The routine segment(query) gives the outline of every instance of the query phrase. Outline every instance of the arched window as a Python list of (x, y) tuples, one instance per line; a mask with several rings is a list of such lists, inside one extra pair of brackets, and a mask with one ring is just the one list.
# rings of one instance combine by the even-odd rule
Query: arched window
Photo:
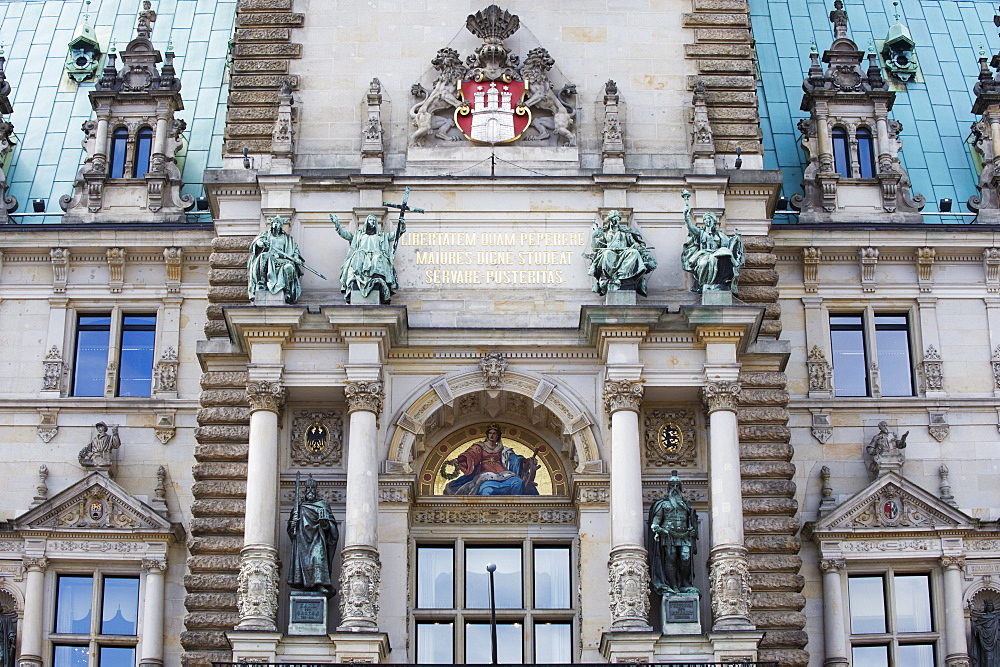
[(835, 127), (832, 132), (833, 153), (836, 172), (846, 178), (852, 177), (848, 139), (847, 131), (842, 127)]
[(144, 127), (139, 130), (136, 136), (136, 146), (135, 159), (133, 164), (132, 177), (139, 178), (149, 171), (149, 167), (153, 136), (152, 128)]
[(123, 178), (125, 175), (125, 166), (128, 137), (128, 132), (126, 128), (122, 127), (115, 130), (112, 135), (111, 144), (109, 153), (110, 161), (110, 169), (109, 176), (112, 178)]
[(858, 143), (858, 147), (859, 169), (861, 178), (875, 178), (875, 162), (873, 140), (871, 130), (866, 127), (862, 127), (857, 130), (856, 136)]

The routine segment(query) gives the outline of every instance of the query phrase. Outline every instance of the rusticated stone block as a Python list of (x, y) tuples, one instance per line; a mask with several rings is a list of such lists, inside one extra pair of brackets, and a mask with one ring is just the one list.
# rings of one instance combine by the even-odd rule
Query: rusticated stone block
[(796, 554), (749, 554), (748, 559), (749, 568), (753, 572), (787, 572), (798, 573), (802, 564), (801, 558)]
[(240, 424), (249, 423), (250, 413), (250, 407), (208, 407), (197, 410), (197, 419), (199, 423), (203, 425), (216, 424)]
[[(290, 63), (286, 60), (265, 60), (255, 59), (253, 60), (235, 60), (233, 63), (233, 72), (239, 74), (266, 73), (287, 73)], [(236, 120), (231, 114), (227, 114), (227, 121)]]
[(790, 396), (786, 390), (774, 388), (744, 388), (738, 396), (738, 404), (741, 406), (774, 406), (783, 407), (787, 405)]
[[(255, 107), (230, 107), (227, 112), (227, 121), (266, 121), (273, 122), (277, 116), (277, 108)], [(214, 266), (218, 266), (222, 265), (213, 253), (210, 257), (210, 263)], [(246, 262), (246, 255), (244, 252), (243, 257), (244, 266)]]
[[(751, 109), (739, 107), (715, 107), (708, 110), (710, 120), (723, 122), (728, 121), (739, 121), (756, 122), (759, 116), (755, 109)], [(742, 271), (741, 273), (741, 281), (742, 279)]]
[(745, 545), (751, 553), (777, 553), (798, 554), (800, 547), (800, 541), (792, 535), (755, 535), (745, 537)]
[(244, 147), (247, 148), (251, 154), (264, 153), (269, 153), (272, 146), (271, 139), (247, 139), (243, 139), (227, 141), (224, 144), (227, 153), (234, 154), (241, 154)]
[(190, 537), (187, 542), (188, 548), (191, 553), (238, 553), (243, 545), (243, 541), (242, 537), (221, 536), (204, 536), (200, 537)]
[(739, 294), (739, 298), (745, 302), (749, 303), (768, 302), (776, 301), (779, 296), (778, 288), (773, 286), (755, 285), (750, 285), (744, 286), (740, 283)]
[(234, 612), (214, 611), (189, 612), (185, 617), (185, 625), (187, 629), (195, 631), (200, 630), (217, 630), (228, 631), (238, 624), (240, 619), (239, 614)]
[(192, 468), (193, 475), (196, 480), (217, 479), (227, 479), (246, 480), (247, 463), (238, 463), (206, 462), (204, 463), (196, 463)]
[[(215, 237), (212, 242), (212, 249), (213, 253), (221, 253), (230, 252), (241, 253), (243, 256), (243, 262), (245, 265), (249, 246), (253, 240), (253, 236), (236, 235), (234, 236), (227, 236)], [(210, 263), (212, 260), (210, 256)]]
[(216, 649), (221, 650), (229, 647), (228, 641), (223, 632), (193, 631), (182, 632), (180, 638), (182, 646), (186, 649), (190, 648), (197, 649)]
[(760, 336), (768, 336), (776, 338), (781, 334), (782, 329), (782, 325), (780, 321), (772, 320), (766, 320), (761, 323), (759, 331)]
[(245, 498), (246, 492), (246, 482), (238, 480), (213, 480), (196, 482), (192, 486), (192, 493), (197, 498)]
[(752, 61), (745, 61), (734, 59), (703, 58), (698, 60), (698, 72), (707, 74), (728, 73), (745, 74), (754, 72)]
[(242, 43), (254, 41), (288, 41), (291, 37), (291, 28), (244, 28), (236, 30), (236, 39), (237, 43)]
[(267, 11), (271, 12), (280, 11), (288, 11), (292, 9), (292, 4), (291, 0), (238, 0), (237, 9), (239, 13), (258, 11)]
[(762, 649), (758, 651), (758, 661), (763, 662), (772, 662), (783, 667), (805, 667), (809, 662), (809, 655), (806, 651), (797, 649)]
[(229, 106), (254, 105), (274, 105), (277, 100), (277, 89), (273, 90), (258, 90), (236, 91), (230, 91), (229, 98)]
[[(793, 454), (793, 449), (789, 444), (768, 442), (762, 443), (747, 443), (745, 442), (740, 444), (741, 459), (746, 460), (777, 460), (790, 461)], [(759, 428), (757, 427), (747, 427), (750, 428)]]
[(225, 302), (238, 303), (244, 306), (249, 300), (246, 285), (242, 286), (210, 286), (207, 291), (209, 299), (216, 302)]
[(260, 74), (261, 75), (243, 75), (233, 76), (230, 83), (231, 87), (236, 90), (251, 88), (280, 88), (286, 80), (291, 80), (293, 89), (298, 88), (298, 77), (294, 75), (288, 75), (288, 76)]
[(752, 52), (749, 45), (745, 44), (739, 44), (720, 42), (711, 42), (707, 43), (685, 44), (685, 55), (691, 58), (706, 57), (713, 57), (752, 58)]
[(746, 236), (742, 238), (744, 248), (746, 252), (756, 252), (771, 253), (775, 247), (775, 243), (774, 239), (768, 236), (763, 236), (756, 235), (752, 236)]
[(205, 462), (214, 461), (221, 461), (246, 462), (248, 453), (248, 443), (198, 443), (195, 447), (195, 458), (199, 461)]
[(747, 13), (749, 10), (747, 0), (694, 0), (692, 7), (696, 11), (729, 11)]
[(741, 425), (739, 427), (739, 436), (741, 443), (746, 442), (786, 442), (790, 440), (790, 431), (786, 426), (770, 425)]
[(181, 654), (181, 663), (182, 667), (214, 667), (215, 663), (228, 663), (232, 662), (232, 651), (189, 651)]
[[(800, 592), (804, 585), (804, 576), (785, 573), (755, 573), (751, 575), (751, 589), (755, 591), (767, 591), (788, 590)], [(788, 620), (784, 619), (779, 625), (788, 625)]]
[(220, 610), (235, 610), (237, 605), (237, 595), (234, 593), (189, 593), (185, 596), (184, 601), (185, 608), (189, 611)]
[(696, 43), (709, 42), (732, 42), (749, 44), (751, 42), (750, 35), (750, 31), (745, 28), (735, 28), (724, 27), (722, 28), (697, 28), (694, 30)]
[(238, 13), (236, 23), (236, 28), (253, 27), (301, 27), (304, 23), (304, 14), (298, 13)]
[(302, 53), (302, 45), (294, 43), (282, 43), (238, 43), (234, 45), (234, 57), (239, 58), (300, 58)]
[(790, 479), (794, 477), (796, 470), (794, 464), (784, 461), (761, 461), (745, 461), (741, 463), (741, 474), (743, 478), (771, 478)]
[(793, 517), (769, 516), (761, 516), (759, 517), (744, 517), (744, 529), (747, 534), (752, 534), (756, 535), (765, 534), (793, 534), (798, 531), (799, 525), (798, 520)]
[(203, 329), (206, 337), (210, 339), (213, 338), (228, 338), (228, 330), (225, 321), (213, 321), (209, 320), (205, 325)]
[[(739, 124), (729, 123), (712, 123), (713, 134), (730, 138), (745, 138), (756, 139), (760, 137), (760, 130), (757, 122), (749, 122)], [(702, 78), (720, 78), (720, 75), (708, 74), (703, 74)], [(727, 78), (737, 79), (741, 77), (732, 76)]]
[(244, 389), (230, 388), (232, 389), (215, 389), (205, 390), (201, 392), (199, 402), (204, 407), (227, 406), (238, 406), (243, 407), (248, 405), (248, 401), (246, 393)]
[[(746, 252), (744, 256), (745, 258), (744, 270), (751, 268), (772, 268), (776, 265), (777, 257), (774, 253), (768, 252)], [(742, 278), (742, 270), (741, 275)]]
[(765, 304), (764, 318), (765, 320), (772, 319), (779, 319), (781, 315), (781, 307), (780, 302)]
[(739, 280), (739, 289), (742, 291), (745, 287), (754, 286), (773, 286), (777, 284), (778, 280), (778, 274), (774, 269), (752, 268), (745, 268), (740, 271)]
[(798, 509), (797, 501), (791, 498), (768, 498), (752, 497), (750, 498), (744, 498), (742, 503), (744, 515), (786, 515), (791, 516), (795, 515)]
[(249, 376), (248, 372), (242, 371), (209, 371), (202, 374), (200, 382), (202, 389), (225, 388), (244, 388), (249, 380)]
[(244, 289), (247, 282), (247, 271), (245, 267), (242, 268), (213, 268), (209, 270), (209, 283), (216, 286), (223, 285), (240, 285)]
[(249, 436), (249, 425), (210, 425), (198, 427), (195, 431), (195, 437), (200, 442), (248, 442)]
[(237, 574), (217, 574), (203, 573), (201, 574), (189, 574), (184, 576), (184, 585), (187, 590), (193, 592), (215, 592), (219, 591), (228, 592), (235, 592), (237, 589)]
[(684, 27), (712, 27), (719, 26), (732, 27), (736, 26), (741, 27), (749, 27), (749, 21), (747, 13), (724, 13), (702, 12), (682, 14), (682, 19)]
[(786, 409), (778, 407), (740, 407), (737, 411), (738, 420), (741, 424), (762, 423), (777, 423), (782, 424), (787, 423), (789, 414)]
[(798, 610), (803, 608), (805, 604), (805, 597), (801, 593), (795, 592), (755, 592), (751, 591), (751, 608), (761, 610), (767, 609), (780, 610)]
[(270, 136), (273, 131), (273, 125), (270, 123), (234, 123), (227, 126), (226, 130), (227, 136), (233, 138), (247, 136)]
[(742, 493), (746, 496), (778, 496), (793, 497), (795, 492), (796, 487), (794, 482), (790, 480), (778, 479), (744, 479), (742, 482)]
[(225, 320), (224, 311), (224, 305), (220, 304), (210, 304), (206, 306), (206, 317), (210, 320)]
[(187, 560), (188, 571), (192, 573), (209, 572), (226, 573), (224, 572), (238, 573), (240, 560), (238, 554), (232, 555), (219, 555), (197, 555), (189, 556)]
[(245, 500), (239, 499), (205, 498), (207, 499), (195, 499), (191, 504), (191, 509), (192, 515), (200, 517), (237, 517), (241, 519), (245, 516), (245, 512), (246, 504)]
[(802, 648), (806, 646), (809, 638), (807, 633), (801, 630), (777, 629), (767, 630), (759, 646), (760, 649), (786, 648)]
[(711, 106), (735, 106), (756, 105), (756, 93), (752, 92), (723, 90), (714, 90), (706, 89), (706, 102)]
[(767, 387), (781, 389), (785, 388), (787, 381), (787, 375), (781, 372), (769, 371), (744, 371), (739, 374), (739, 380), (744, 387), (744, 390), (750, 387)]
[[(806, 620), (804, 615), (796, 611), (752, 610), (750, 616), (755, 625), (760, 629), (768, 629), (785, 628), (800, 629), (805, 627)], [(751, 574), (751, 581), (758, 575)]]
[(190, 525), (191, 533), (195, 535), (213, 534), (240, 535), (244, 535), (244, 522), (243, 518), (230, 517), (226, 518), (209, 517), (201, 518), (192, 518)]

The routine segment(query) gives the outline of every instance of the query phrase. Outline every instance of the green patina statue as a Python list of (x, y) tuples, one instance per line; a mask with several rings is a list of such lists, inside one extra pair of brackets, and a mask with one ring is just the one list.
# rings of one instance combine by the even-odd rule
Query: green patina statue
[(603, 295), (610, 291), (627, 290), (634, 291), (643, 296), (647, 296), (647, 275), (657, 267), (657, 263), (645, 241), (642, 234), (622, 220), (622, 213), (613, 209), (606, 217), (603, 224), (595, 223), (592, 235), (592, 252), (583, 254), (592, 262), (588, 272), (593, 278), (593, 291)]
[(339, 538), (339, 529), (327, 502), (319, 496), (317, 484), (311, 474), (306, 482), (302, 499), (298, 496), (299, 481), (297, 476), (295, 505), (288, 520), (287, 531), (291, 541), (291, 555), (286, 580), (291, 589), (320, 592), (328, 597), (336, 594), (331, 573), (331, 568)]
[(693, 557), (697, 552), (698, 529), (699, 521), (696, 511), (688, 500), (683, 497), (681, 481), (675, 470), (669, 481), (667, 497), (655, 501), (649, 512), (649, 531), (650, 537), (648, 549), (652, 589), (662, 596), (689, 595), (699, 596), (699, 591), (693, 584)]
[(690, 192), (685, 189), (681, 192), (685, 202), (685, 220), (689, 233), (681, 254), (682, 268), (694, 276), (694, 284), (692, 291), (701, 293), (707, 291), (730, 291), (734, 294), (738, 294), (738, 279), (740, 270), (744, 263), (743, 245), (739, 234), (728, 236), (718, 228), (718, 217), (712, 212), (705, 213), (702, 219), (704, 225), (700, 229), (693, 223), (690, 206)]
[(380, 228), (378, 218), (371, 214), (356, 232), (350, 232), (342, 227), (337, 217), (331, 214), (330, 219), (334, 224), (339, 235), (351, 244), (341, 270), (341, 289), (347, 302), (351, 303), (351, 294), (355, 291), (366, 299), (372, 292), (377, 292), (380, 304), (390, 304), (392, 296), (398, 288), (398, 280), (394, 265), (395, 246), (399, 237), (405, 232), (406, 226), (402, 219), (394, 234), (388, 234)]
[(284, 290), (285, 303), (290, 304), (296, 303), (301, 294), (300, 278), (304, 263), (295, 240), (284, 228), (290, 223), (288, 218), (277, 216), (269, 221), (268, 228), (260, 232), (250, 245), (247, 267), (248, 273), (248, 297), (253, 302), (258, 290), (265, 290), (274, 295)]

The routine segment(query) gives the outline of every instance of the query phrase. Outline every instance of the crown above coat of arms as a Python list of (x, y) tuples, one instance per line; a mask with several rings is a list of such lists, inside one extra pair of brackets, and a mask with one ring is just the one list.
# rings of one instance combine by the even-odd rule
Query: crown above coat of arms
[(555, 62), (546, 49), (539, 47), (530, 50), (522, 65), (519, 56), (503, 45), (521, 27), (518, 16), (492, 5), (467, 17), (466, 28), (484, 42), (463, 61), (459, 52), (450, 47), (441, 48), (431, 63), (438, 74), (429, 92), (419, 82), (410, 89), (417, 101), (409, 111), (414, 127), (410, 140), (413, 145), (430, 145), (464, 139), (483, 144), (509, 143), (520, 139), (545, 145), (575, 145), (575, 108), (567, 99), (576, 95), (575, 85), (567, 84), (557, 90), (548, 77)]

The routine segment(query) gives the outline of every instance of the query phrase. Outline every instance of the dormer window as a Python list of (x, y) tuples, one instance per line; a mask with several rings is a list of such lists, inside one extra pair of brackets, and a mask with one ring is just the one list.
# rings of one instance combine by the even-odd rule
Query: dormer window
[(153, 132), (151, 128), (147, 127), (143, 127), (137, 132), (136, 139), (135, 160), (133, 166), (133, 171), (132, 176), (135, 178), (141, 178), (145, 173), (149, 171), (150, 158), (153, 139)]
[(836, 172), (843, 177), (848, 178), (852, 176), (849, 153), (848, 133), (844, 127), (835, 127), (832, 132), (832, 139), (835, 168)]
[(128, 140), (128, 132), (126, 128), (122, 127), (115, 129), (112, 135), (111, 144), (109, 152), (110, 162), (110, 169), (109, 174), (110, 178), (123, 178), (125, 175), (125, 168)]
[(856, 134), (858, 150), (859, 170), (861, 178), (875, 178), (875, 161), (873, 137), (870, 129), (866, 127), (862, 127), (857, 130)]

